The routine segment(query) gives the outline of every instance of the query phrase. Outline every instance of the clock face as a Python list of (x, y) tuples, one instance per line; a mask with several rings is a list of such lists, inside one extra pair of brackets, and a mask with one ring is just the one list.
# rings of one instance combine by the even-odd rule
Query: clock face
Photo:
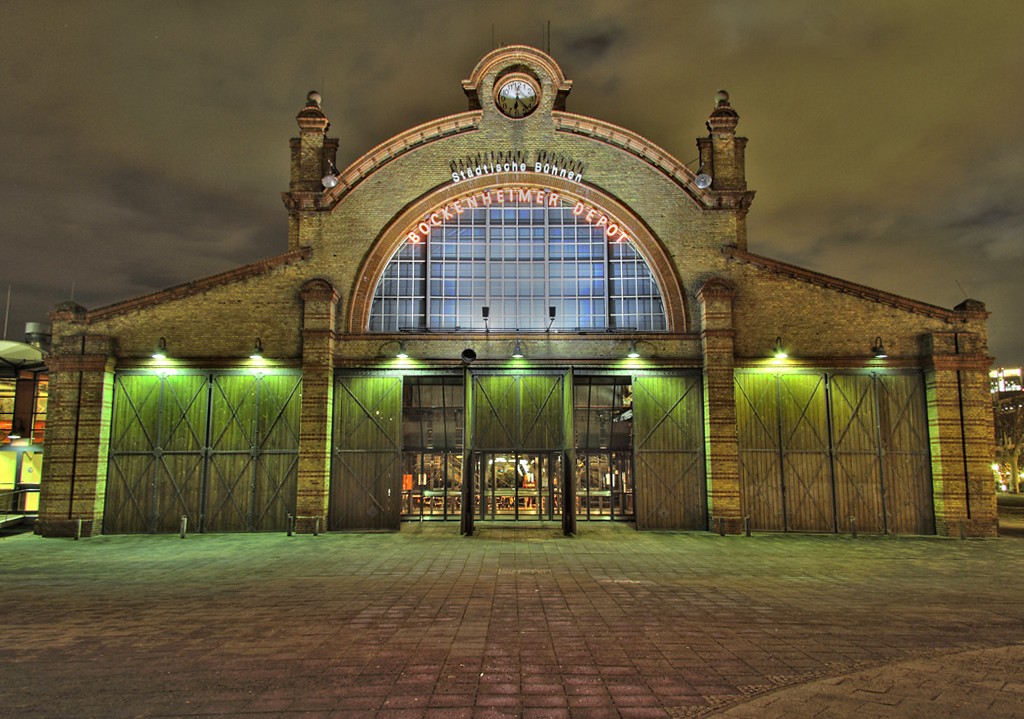
[(513, 118), (521, 118), (527, 116), (537, 107), (539, 99), (537, 86), (530, 80), (524, 77), (516, 76), (514, 77), (506, 78), (499, 84), (496, 96), (496, 103), (499, 109), (507, 116)]

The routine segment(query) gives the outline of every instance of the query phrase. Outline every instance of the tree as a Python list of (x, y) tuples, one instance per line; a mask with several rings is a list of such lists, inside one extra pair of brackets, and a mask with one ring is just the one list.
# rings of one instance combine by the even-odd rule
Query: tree
[(1010, 492), (1020, 493), (1021, 483), (1020, 473), (1024, 458), (1024, 394), (1014, 393), (1007, 397), (997, 398), (994, 405), (996, 452), (996, 463), (1008, 473), (1008, 488)]

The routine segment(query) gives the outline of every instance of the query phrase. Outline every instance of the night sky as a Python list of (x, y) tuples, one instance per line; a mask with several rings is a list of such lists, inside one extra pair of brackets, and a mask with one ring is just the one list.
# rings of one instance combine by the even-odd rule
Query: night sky
[(999, 366), (1024, 365), (1024, 334), (1019, 329), (1024, 271), (1024, 4), (1020, 0), (963, 2), (886, 0), (712, 2), (599, 0), (590, 2), (466, 1), (215, 2), (58, 2), (6, 0), (0, 6), (0, 192), (0, 308), (12, 288), (7, 338), (22, 339), (25, 321), (44, 321), (56, 303), (72, 298), (90, 309), (202, 277), (287, 250), (287, 216), (279, 195), (289, 183), (289, 142), (308, 91), (318, 88), (345, 166), (382, 141), (414, 124), (467, 109), (460, 82), (494, 43), (544, 45), (547, 20), (551, 22), (551, 53), (574, 84), (566, 109), (626, 126), (690, 163), (718, 89), (727, 89), (741, 118), (737, 134), (748, 137), (747, 180), (757, 194), (748, 218), (750, 251), (948, 308), (969, 297), (984, 301), (991, 312), (989, 348)]

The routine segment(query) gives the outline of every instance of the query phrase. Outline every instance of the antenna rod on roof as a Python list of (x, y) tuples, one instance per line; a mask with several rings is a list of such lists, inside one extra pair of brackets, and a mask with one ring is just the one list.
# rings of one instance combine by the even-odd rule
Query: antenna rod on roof
[(3, 339), (6, 340), (7, 339), (8, 327), (9, 313), (11, 300), (11, 286), (9, 283), (8, 288), (4, 322)]

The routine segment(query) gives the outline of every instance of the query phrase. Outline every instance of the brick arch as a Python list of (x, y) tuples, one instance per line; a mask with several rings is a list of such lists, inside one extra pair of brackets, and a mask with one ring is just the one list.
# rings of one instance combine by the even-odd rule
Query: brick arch
[(647, 263), (661, 290), (668, 333), (683, 333), (687, 331), (686, 300), (682, 285), (667, 252), (661, 242), (640, 218), (616, 198), (602, 191), (551, 175), (538, 183), (535, 174), (510, 173), (493, 174), (447, 185), (425, 195), (394, 217), (382, 232), (365, 257), (350, 294), (347, 333), (362, 334), (367, 332), (373, 296), (385, 268), (411, 231), (429, 215), (450, 203), (486, 190), (501, 188), (553, 190), (566, 199), (583, 202), (601, 211), (626, 231)]

